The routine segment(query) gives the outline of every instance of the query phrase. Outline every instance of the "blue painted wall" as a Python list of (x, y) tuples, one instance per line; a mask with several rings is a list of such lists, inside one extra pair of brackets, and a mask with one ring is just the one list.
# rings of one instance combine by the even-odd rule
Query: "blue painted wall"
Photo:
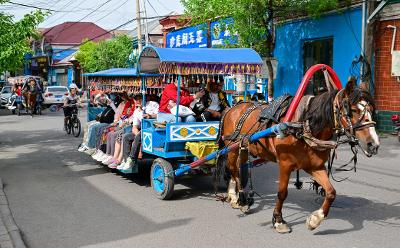
[(73, 68), (69, 67), (68, 68), (68, 72), (67, 70), (68, 76), (68, 87), (72, 84), (73, 78), (74, 77), (73, 72), (74, 74)]
[(305, 72), (303, 69), (303, 45), (304, 41), (329, 37), (333, 37), (333, 67), (344, 86), (349, 75), (349, 70), (352, 60), (361, 53), (361, 38), (362, 16), (361, 7), (356, 8), (339, 13), (332, 14), (316, 19), (305, 19), (284, 24), (276, 28), (276, 44), (274, 52), (274, 57), (278, 58), (278, 70), (277, 77), (274, 83), (274, 98), (285, 93), (295, 94), (298, 87)]

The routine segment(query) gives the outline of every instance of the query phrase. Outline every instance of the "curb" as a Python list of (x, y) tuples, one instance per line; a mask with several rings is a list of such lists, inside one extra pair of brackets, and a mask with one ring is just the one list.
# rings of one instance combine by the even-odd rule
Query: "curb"
[(0, 223), (2, 222), (4, 225), (6, 229), (11, 240), (13, 246), (11, 247), (20, 248), (26, 248), (26, 246), (23, 240), (19, 229), (15, 222), (11, 212), (7, 198), (5, 194), (3, 186), (2, 180), (0, 177)]

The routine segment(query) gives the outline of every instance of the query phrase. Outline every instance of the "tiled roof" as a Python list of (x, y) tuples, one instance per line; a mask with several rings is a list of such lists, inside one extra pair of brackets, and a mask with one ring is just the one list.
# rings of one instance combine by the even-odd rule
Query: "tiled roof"
[(45, 29), (42, 33), (48, 43), (52, 44), (63, 45), (77, 45), (81, 43), (85, 39), (92, 39), (96, 41), (112, 38), (112, 35), (106, 31), (106, 30), (91, 22), (65, 22), (54, 27)]

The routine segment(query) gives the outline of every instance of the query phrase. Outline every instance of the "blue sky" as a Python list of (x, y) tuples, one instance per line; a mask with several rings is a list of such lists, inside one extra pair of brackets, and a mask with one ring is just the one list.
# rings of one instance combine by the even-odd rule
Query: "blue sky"
[[(78, 21), (100, 6), (108, 0), (15, 0), (12, 2), (28, 5), (32, 5), (49, 9), (67, 11), (65, 12), (55, 12), (44, 21), (39, 27), (50, 27), (66, 21)], [(100, 26), (107, 29), (112, 29), (136, 17), (136, 0), (110, 0), (97, 11), (83, 19), (82, 21), (88, 21), (95, 22)], [(146, 2), (146, 6), (147, 16), (151, 17), (152, 16), (165, 15), (173, 11), (180, 13), (184, 12), (179, 0), (140, 0), (141, 3)], [(0, 5), (0, 10), (14, 15), (17, 20), (34, 9), (30, 8), (8, 4)], [(132, 23), (121, 29), (133, 29), (136, 24)]]

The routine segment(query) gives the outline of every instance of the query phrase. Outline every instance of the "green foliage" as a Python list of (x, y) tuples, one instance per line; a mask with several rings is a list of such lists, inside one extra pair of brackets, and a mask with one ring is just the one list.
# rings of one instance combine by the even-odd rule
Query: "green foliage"
[(251, 47), (258, 51), (262, 56), (267, 57), (273, 49), (273, 20), (297, 16), (300, 15), (310, 15), (316, 17), (325, 11), (337, 8), (340, 0), (181, 0), (187, 15), (192, 17), (193, 24), (203, 23), (207, 21), (222, 17), (233, 17), (235, 21), (232, 27), (232, 32), (237, 32), (240, 37), (238, 47)]
[[(0, 73), (7, 71), (15, 71), (20, 69), (23, 67), (24, 59), (23, 61), (24, 54), (31, 52), (29, 40), (38, 37), (37, 27), (44, 19), (47, 14), (46, 12), (36, 11), (26, 15), (19, 21), (14, 21), (13, 16), (0, 11)], [(4, 0), (0, 0), (0, 3), (4, 3)]]
[(132, 38), (131, 38), (126, 35), (121, 35), (111, 40), (103, 41), (96, 43), (92, 41), (87, 41), (82, 45), (81, 45), (76, 57), (76, 58), (85, 69), (86, 72), (94, 72), (111, 68), (125, 68), (129, 67), (129, 61), (128, 59), (133, 50), (132, 46), (133, 42)]

